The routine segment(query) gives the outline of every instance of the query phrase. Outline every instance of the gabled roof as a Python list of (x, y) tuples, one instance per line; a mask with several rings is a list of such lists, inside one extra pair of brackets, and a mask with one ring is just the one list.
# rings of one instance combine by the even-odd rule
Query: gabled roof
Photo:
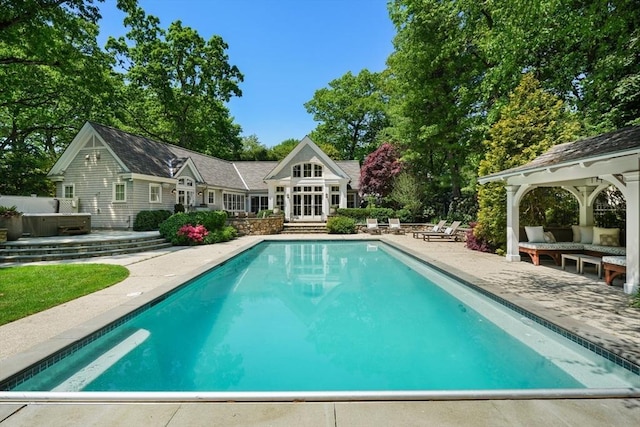
[(319, 159), (321, 159), (322, 163), (334, 171), (335, 173), (343, 178), (351, 178), (347, 173), (338, 166), (339, 165), (328, 156), (306, 135), (294, 148), (274, 169), (270, 171), (266, 177), (264, 177), (265, 180), (272, 179), (284, 168), (289, 165), (299, 152), (306, 147), (310, 147), (317, 155)]
[(266, 191), (265, 173), (284, 168), (287, 158), (291, 158), (303, 147), (308, 145), (312, 146), (321, 160), (346, 178), (351, 178), (351, 187), (357, 189), (359, 180), (360, 169), (357, 161), (333, 161), (306, 136), (283, 161), (244, 161), (232, 162), (206, 155), (174, 145), (155, 141), (139, 135), (136, 135), (117, 129), (88, 121), (48, 174), (53, 175), (62, 173), (71, 162), (88, 135), (97, 135), (116, 158), (123, 172), (133, 174), (151, 176), (166, 179), (173, 179), (183, 170), (188, 167), (194, 170), (196, 180), (216, 187), (245, 191)]
[(527, 164), (478, 178), (480, 183), (484, 183), (506, 178), (513, 175), (527, 173), (550, 168), (557, 168), (581, 163), (586, 164), (596, 161), (640, 153), (640, 126), (632, 126), (615, 131), (567, 143), (559, 144), (551, 148), (546, 152)]

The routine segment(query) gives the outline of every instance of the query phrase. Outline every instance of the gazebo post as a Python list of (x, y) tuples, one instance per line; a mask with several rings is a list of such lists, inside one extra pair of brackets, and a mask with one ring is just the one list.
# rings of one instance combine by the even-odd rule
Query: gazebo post
[(581, 186), (577, 188), (581, 197), (579, 205), (579, 225), (586, 226), (593, 225), (594, 221), (593, 204), (588, 202), (593, 191), (593, 187)]
[(511, 185), (506, 186), (507, 202), (507, 249), (506, 260), (510, 262), (518, 262), (522, 259), (519, 254), (519, 204), (520, 200), (515, 196), (520, 186)]
[(640, 277), (640, 171), (635, 171), (623, 174), (625, 185), (625, 189), (624, 194), (626, 202), (626, 281), (624, 285), (624, 292), (630, 294), (635, 293), (639, 291)]

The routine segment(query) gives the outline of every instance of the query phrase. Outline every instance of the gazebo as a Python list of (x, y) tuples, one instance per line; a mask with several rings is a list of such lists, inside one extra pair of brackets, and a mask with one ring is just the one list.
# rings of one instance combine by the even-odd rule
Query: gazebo
[(626, 281), (623, 288), (626, 293), (634, 293), (638, 291), (640, 277), (640, 126), (630, 126), (623, 129), (576, 141), (557, 145), (528, 164), (479, 178), (479, 184), (495, 181), (504, 181), (507, 193), (507, 261), (520, 261), (519, 248), (519, 205), (524, 195), (536, 187), (561, 187), (575, 196), (578, 201), (580, 210), (579, 219), (580, 225), (588, 226), (593, 224), (593, 210), (596, 197), (602, 191), (612, 185), (619, 189), (626, 201)]

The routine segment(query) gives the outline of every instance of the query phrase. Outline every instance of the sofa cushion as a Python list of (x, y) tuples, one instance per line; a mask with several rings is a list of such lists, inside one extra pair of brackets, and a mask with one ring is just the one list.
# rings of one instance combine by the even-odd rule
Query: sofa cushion
[(593, 228), (595, 227), (589, 226), (580, 226), (580, 243), (589, 244), (593, 243)]
[(528, 241), (533, 243), (538, 242), (542, 243), (545, 242), (544, 231), (543, 227), (541, 226), (526, 226), (525, 231), (527, 235)]
[(547, 232), (544, 232), (544, 238), (546, 243), (556, 243), (556, 239), (552, 232), (549, 231), (545, 231)]
[(614, 234), (601, 234), (600, 237), (600, 244), (603, 246), (620, 246), (618, 236)]
[(605, 246), (601, 245), (585, 244), (583, 249), (586, 251), (590, 251), (613, 255), (626, 255), (626, 248), (618, 246)]
[(612, 264), (623, 266), (626, 266), (626, 256), (603, 256), (602, 261), (603, 263)]
[(530, 249), (549, 250), (583, 250), (586, 245), (580, 244), (582, 243), (564, 242), (550, 243), (528, 242), (519, 242), (519, 247)]
[(608, 235), (614, 235), (619, 241), (619, 237), (620, 229), (618, 228), (607, 228), (593, 227), (593, 239), (591, 243), (595, 245), (601, 245), (601, 236), (605, 234)]
[(580, 226), (576, 225), (572, 225), (571, 228), (572, 228), (573, 240), (571, 240), (575, 243), (579, 243), (581, 239), (580, 228)]

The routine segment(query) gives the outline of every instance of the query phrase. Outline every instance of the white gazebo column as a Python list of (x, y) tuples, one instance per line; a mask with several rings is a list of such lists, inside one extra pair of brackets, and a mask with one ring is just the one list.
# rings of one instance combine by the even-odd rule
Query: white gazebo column
[(507, 249), (506, 260), (510, 262), (519, 262), (521, 259), (519, 253), (519, 199), (516, 198), (516, 193), (521, 186), (509, 185), (506, 186), (507, 200)]
[(638, 292), (640, 283), (640, 172), (637, 171), (624, 174), (625, 188), (624, 194), (626, 202), (626, 281), (624, 285), (624, 291), (629, 294)]
[(590, 197), (593, 191), (592, 187), (581, 186), (583, 187), (576, 187), (582, 197), (579, 204), (579, 224), (585, 226), (589, 225), (593, 225), (594, 221), (593, 208), (593, 202)]

